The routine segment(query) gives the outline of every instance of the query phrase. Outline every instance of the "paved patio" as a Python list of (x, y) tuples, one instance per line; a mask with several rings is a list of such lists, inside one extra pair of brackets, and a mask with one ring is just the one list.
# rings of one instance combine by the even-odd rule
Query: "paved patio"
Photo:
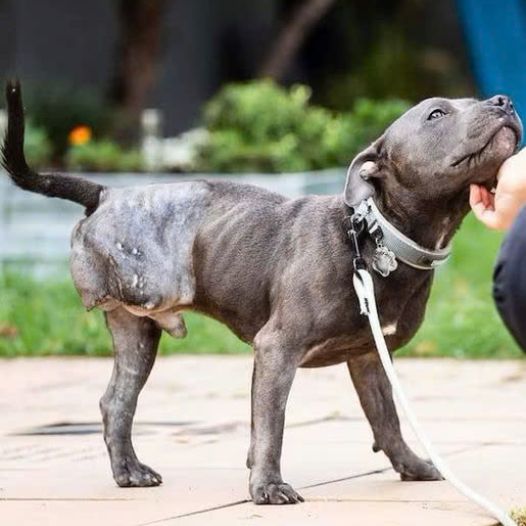
[[(295, 526), (354, 524), (379, 526), (434, 525), (492, 525), (494, 521), (456, 492), (447, 482), (400, 482), (383, 455), (371, 453), (372, 438), (344, 366), (298, 372), (289, 404), (283, 459), (284, 476), (307, 499), (303, 505), (256, 507), (247, 501), (247, 471), (244, 466), (249, 434), (249, 389), (251, 370), (251, 357), (182, 357), (160, 358), (140, 399), (135, 428), (135, 445), (141, 459), (162, 473), (165, 482), (160, 488), (120, 489), (114, 485), (100, 431), (98, 401), (111, 371), (110, 359), (41, 359), (0, 361), (1, 394), (0, 401), (0, 522), (1, 526), (121, 525), (125, 526), (187, 524)], [(505, 361), (399, 360), (395, 363), (416, 411), (438, 448), (465, 481), (508, 508), (526, 505), (526, 362)], [(414, 445), (410, 430), (406, 430), (407, 439)]]

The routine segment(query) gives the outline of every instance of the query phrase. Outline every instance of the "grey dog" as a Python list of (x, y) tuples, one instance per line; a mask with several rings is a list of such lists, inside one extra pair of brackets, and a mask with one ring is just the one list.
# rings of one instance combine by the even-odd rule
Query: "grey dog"
[[(138, 397), (154, 363), (161, 330), (179, 338), (187, 334), (181, 311), (194, 310), (219, 320), (254, 348), (251, 436), (247, 465), (250, 470), (249, 490), (254, 503), (286, 504), (304, 500), (281, 476), (280, 462), (286, 402), (297, 368), (326, 366), (346, 362), (374, 436), (374, 451), (383, 450), (403, 480), (438, 480), (442, 476), (429, 461), (419, 458), (404, 442), (390, 387), (376, 353), (366, 319), (361, 316), (352, 283), (352, 252), (345, 225), (350, 210), (346, 204), (373, 196), (378, 207), (394, 226), (424, 247), (435, 249), (447, 245), (467, 213), (470, 182), (494, 186), (499, 165), (517, 149), (523, 129), (508, 97), (497, 96), (487, 100), (434, 98), (422, 101), (394, 122), (383, 135), (352, 160), (344, 195), (287, 198), (259, 188), (231, 182), (205, 180), (120, 189), (108, 188), (73, 176), (35, 173), (27, 166), (23, 152), (24, 119), (20, 87), (16, 82), (7, 84), (8, 129), (3, 149), (3, 163), (15, 184), (27, 190), (74, 201), (86, 207), (86, 214), (72, 233), (71, 269), (74, 282), (86, 308), (104, 309), (114, 348), (114, 368), (109, 385), (100, 402), (104, 425), (104, 435), (115, 480), (119, 486), (153, 486), (162, 483), (161, 475), (139, 461), (132, 445), (131, 430)], [(373, 276), (382, 325), (391, 351), (408, 342), (422, 322), (434, 272), (418, 270), (402, 263), (386, 278)], [(360, 242), (365, 261), (370, 262), (375, 244), (367, 237)]]

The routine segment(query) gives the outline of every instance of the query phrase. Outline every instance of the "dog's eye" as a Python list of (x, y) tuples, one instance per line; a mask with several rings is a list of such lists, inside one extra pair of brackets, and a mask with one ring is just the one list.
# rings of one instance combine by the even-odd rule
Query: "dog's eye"
[(434, 109), (429, 115), (427, 119), (428, 120), (434, 120), (442, 117), (446, 115), (446, 114), (447, 113), (440, 109)]

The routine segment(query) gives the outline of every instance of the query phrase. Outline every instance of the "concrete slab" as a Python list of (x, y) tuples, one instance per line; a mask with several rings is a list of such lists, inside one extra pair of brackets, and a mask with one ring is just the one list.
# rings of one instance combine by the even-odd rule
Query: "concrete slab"
[[(221, 357), (161, 357), (140, 400), (135, 428), (135, 444), (140, 458), (163, 474), (164, 483), (160, 488), (122, 489), (114, 486), (100, 430), (98, 402), (111, 371), (111, 359), (35, 359), (0, 361), (0, 374), (4, 383), (0, 406), (0, 525), (83, 525), (210, 524), (303, 525), (355, 523), (377, 525), (437, 524), (486, 526), (495, 522), (457, 493), (448, 483), (401, 483), (383, 455), (371, 453), (372, 436), (344, 367), (299, 371), (289, 403), (282, 468), (287, 480), (300, 490), (308, 502), (292, 507), (258, 507), (246, 502), (248, 471), (243, 467), (249, 439), (249, 387), (252, 363), (249, 356)], [(523, 403), (526, 381), (525, 362), (459, 362), (451, 360), (398, 360), (396, 364), (416, 412), (436, 445), (463, 479), (507, 507), (526, 506), (526, 410)], [(418, 449), (408, 429), (406, 438)]]

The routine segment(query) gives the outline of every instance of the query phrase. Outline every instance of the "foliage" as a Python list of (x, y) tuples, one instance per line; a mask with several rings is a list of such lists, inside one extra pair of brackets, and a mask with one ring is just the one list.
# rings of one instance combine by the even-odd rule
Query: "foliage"
[(29, 115), (35, 125), (46, 130), (54, 149), (53, 154), (59, 158), (67, 149), (69, 132), (78, 125), (85, 125), (94, 130), (96, 137), (104, 134), (110, 122), (111, 116), (111, 110), (96, 91), (85, 88), (74, 87), (64, 83), (50, 83), (29, 85), (25, 97)]
[[(485, 229), (470, 216), (456, 238), (451, 260), (437, 272), (424, 324), (412, 342), (396, 356), (447, 356), (459, 358), (514, 358), (522, 355), (503, 326), (495, 310), (491, 297), (491, 275), (493, 263), (501, 239), (500, 235)], [(0, 276), (0, 356), (66, 354), (105, 355), (110, 353), (110, 341), (100, 312), (85, 312), (70, 281), (49, 279), (45, 281), (37, 281), (27, 276), (7, 272)], [(161, 344), (161, 353), (217, 353), (246, 352), (248, 347), (235, 338), (225, 327), (214, 321), (194, 313), (183, 314), (190, 332), (186, 339), (176, 340), (164, 335)]]
[(84, 171), (109, 171), (134, 172), (144, 170), (141, 152), (137, 150), (126, 150), (122, 148), (116, 143), (107, 139), (97, 141), (90, 141), (82, 144), (71, 146), (66, 155), (66, 165), (69, 170)]
[(397, 99), (393, 99), (382, 101), (376, 101), (368, 99), (360, 98), (355, 101), (352, 112), (350, 116), (351, 126), (350, 132), (346, 142), (341, 145), (341, 148), (350, 148), (354, 155), (366, 145), (381, 135), (388, 126), (391, 123), (409, 108), (409, 104), (403, 100)]
[(45, 130), (35, 126), (29, 121), (26, 126), (25, 135), (25, 151), (26, 157), (30, 165), (38, 168), (41, 167), (45, 167), (50, 163), (52, 155), (52, 144)]
[[(83, 307), (71, 281), (58, 278), (42, 281), (10, 272), (5, 272), (0, 279), (0, 356), (45, 355), (87, 355), (92, 356), (109, 355), (111, 351), (111, 341), (100, 311), (87, 312)], [(247, 347), (217, 322), (193, 313), (188, 313), (184, 315), (189, 332), (188, 338), (179, 341), (164, 335), (161, 342), (161, 353), (169, 354), (178, 352), (207, 353), (243, 352)]]
[(383, 99), (403, 97), (414, 102), (437, 94), (452, 97), (474, 92), (473, 88), (465, 79), (454, 57), (440, 49), (423, 49), (416, 47), (407, 37), (400, 26), (381, 26), (376, 32), (377, 36), (371, 46), (352, 70), (348, 73), (330, 76), (323, 83), (323, 102), (334, 109), (346, 108), (364, 94), (375, 99)]
[(206, 106), (204, 114), (205, 124), (210, 133), (208, 140), (200, 150), (197, 169), (202, 171), (239, 172), (255, 171), (264, 172), (285, 172), (311, 170), (346, 165), (361, 148), (381, 134), (387, 125), (408, 108), (407, 103), (400, 101), (375, 102), (366, 100), (358, 100), (352, 112), (337, 114), (321, 107), (309, 104), (311, 90), (308, 86), (298, 85), (285, 89), (268, 80), (226, 85)]

